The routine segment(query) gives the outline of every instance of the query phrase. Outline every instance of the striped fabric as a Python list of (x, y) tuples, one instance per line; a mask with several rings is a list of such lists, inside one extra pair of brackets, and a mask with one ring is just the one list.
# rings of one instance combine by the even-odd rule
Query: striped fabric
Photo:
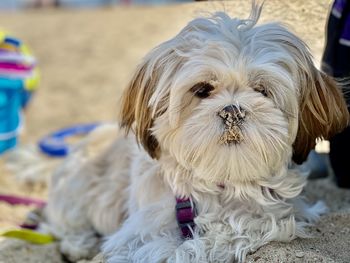
[(0, 78), (7, 79), (22, 80), (24, 85), (24, 89), (31, 91), (35, 89), (38, 85), (39, 76), (38, 71), (36, 68), (36, 60), (31, 54), (27, 46), (23, 44), (20, 40), (9, 35), (5, 31), (0, 31)]

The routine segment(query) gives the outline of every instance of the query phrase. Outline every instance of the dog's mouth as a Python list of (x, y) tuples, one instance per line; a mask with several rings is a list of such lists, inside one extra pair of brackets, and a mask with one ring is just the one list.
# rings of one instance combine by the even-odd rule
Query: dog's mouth
[(224, 145), (228, 145), (235, 144), (242, 142), (244, 139), (242, 132), (241, 127), (237, 125), (232, 125), (234, 126), (225, 127), (224, 133), (220, 136), (219, 143)]

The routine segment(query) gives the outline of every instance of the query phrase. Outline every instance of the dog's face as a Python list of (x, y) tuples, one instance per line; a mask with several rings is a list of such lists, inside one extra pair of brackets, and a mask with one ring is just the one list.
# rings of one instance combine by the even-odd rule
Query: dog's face
[(197, 177), (220, 184), (260, 180), (277, 174), (286, 168), (292, 156), (295, 162), (301, 163), (315, 144), (315, 139), (321, 137), (328, 138), (345, 127), (348, 121), (347, 109), (340, 92), (334, 82), (315, 68), (308, 50), (303, 42), (279, 24), (269, 24), (254, 26), (260, 12), (260, 8), (254, 8), (250, 19), (244, 20), (232, 19), (223, 13), (219, 13), (208, 19), (196, 19), (190, 23), (174, 38), (162, 44), (149, 53), (137, 71), (123, 98), (122, 107), (122, 125), (128, 129), (133, 128), (139, 141), (153, 158), (161, 158), (165, 155), (174, 157), (178, 163)]

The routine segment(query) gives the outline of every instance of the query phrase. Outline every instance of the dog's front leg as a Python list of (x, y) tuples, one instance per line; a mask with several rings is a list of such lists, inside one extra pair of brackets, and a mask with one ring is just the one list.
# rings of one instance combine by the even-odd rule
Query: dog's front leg
[(174, 254), (176, 249), (183, 241), (180, 235), (180, 231), (176, 222), (175, 213), (175, 200), (172, 196), (163, 198), (157, 203), (149, 205), (131, 214), (119, 230), (108, 238), (102, 247), (103, 253), (108, 263), (137, 262), (153, 263), (162, 262), (166, 262)]

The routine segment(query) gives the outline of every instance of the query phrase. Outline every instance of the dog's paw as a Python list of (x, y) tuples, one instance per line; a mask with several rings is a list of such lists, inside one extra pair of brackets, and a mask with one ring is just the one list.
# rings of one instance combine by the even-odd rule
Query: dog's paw
[(100, 243), (100, 239), (96, 235), (88, 234), (90, 235), (84, 234), (79, 235), (70, 235), (66, 236), (61, 240), (60, 247), (60, 252), (71, 262), (75, 262), (81, 259), (90, 259), (97, 255), (99, 251)]

